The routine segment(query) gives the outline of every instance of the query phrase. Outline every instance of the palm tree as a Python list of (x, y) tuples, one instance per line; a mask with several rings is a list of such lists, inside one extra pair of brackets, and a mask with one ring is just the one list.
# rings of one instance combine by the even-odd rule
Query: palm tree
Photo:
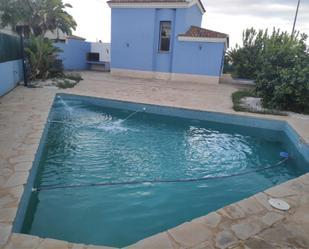
[(28, 27), (29, 33), (35, 36), (44, 36), (47, 31), (54, 31), (58, 29), (67, 34), (72, 34), (72, 29), (76, 30), (75, 29), (77, 25), (73, 17), (64, 9), (73, 7), (69, 4), (65, 4), (60, 0), (0, 0), (0, 15), (1, 21), (0, 25), (3, 27), (10, 26), (14, 32), (16, 30), (16, 26), (20, 25)]

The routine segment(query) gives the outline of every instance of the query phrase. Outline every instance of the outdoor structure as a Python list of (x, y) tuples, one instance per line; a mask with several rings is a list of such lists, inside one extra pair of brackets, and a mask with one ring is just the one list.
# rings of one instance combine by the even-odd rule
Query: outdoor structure
[(1, 30), (0, 35), (0, 92), (0, 96), (4, 95), (14, 88), (18, 83), (23, 80), (23, 72), (21, 54), (20, 39), (16, 35), (12, 35), (8, 32)]
[(110, 43), (94, 42), (88, 42), (84, 38), (72, 35), (63, 39), (59, 39), (54, 45), (62, 50), (58, 55), (58, 58), (62, 60), (63, 64), (65, 70), (85, 70), (92, 69), (90, 70), (108, 71), (110, 62)]
[(63, 64), (65, 70), (85, 70), (89, 69), (89, 65), (87, 63), (87, 55), (90, 51), (91, 45), (90, 47), (90, 42), (86, 42), (84, 38), (76, 36), (68, 36), (67, 38), (61, 41), (55, 43), (55, 46), (61, 49), (61, 51), (58, 56), (58, 58), (62, 60)]
[(221, 33), (201, 28), (202, 15), (206, 12), (200, 0), (110, 0), (108, 3), (112, 10), (111, 45), (111, 74), (138, 77), (193, 81), (213, 83), (218, 83), (223, 70), (225, 50), (228, 46), (229, 39), (228, 35)]

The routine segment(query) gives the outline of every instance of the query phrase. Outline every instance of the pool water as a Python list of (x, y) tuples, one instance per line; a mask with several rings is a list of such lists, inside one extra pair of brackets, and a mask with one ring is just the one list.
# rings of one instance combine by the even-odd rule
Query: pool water
[[(282, 159), (279, 154), (292, 148), (283, 132), (249, 128), (238, 126), (150, 114), (141, 111), (125, 120), (133, 111), (101, 107), (84, 101), (58, 97), (55, 101), (50, 117), (51, 121), (35, 186), (43, 190), (33, 193), (23, 228), (24, 233), (79, 243), (121, 247), (125, 246), (188, 221), (275, 185), (305, 173), (304, 164), (298, 162), (296, 155), (278, 167), (260, 171), (259, 169), (274, 165)], [(150, 183), (98, 186), (88, 186), (88, 184), (138, 181), (190, 179), (229, 175), (248, 171), (253, 173), (227, 178), (221, 178), (190, 182)], [(81, 187), (65, 188), (72, 185)]]

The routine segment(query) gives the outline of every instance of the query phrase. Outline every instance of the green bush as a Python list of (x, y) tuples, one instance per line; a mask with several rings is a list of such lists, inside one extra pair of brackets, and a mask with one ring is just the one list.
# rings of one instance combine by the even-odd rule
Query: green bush
[(265, 39), (267, 35), (267, 29), (265, 32), (261, 30), (257, 32), (253, 28), (243, 31), (242, 46), (241, 48), (238, 44), (237, 46), (226, 53), (227, 61), (231, 63), (230, 68), (232, 68), (232, 75), (237, 78), (251, 79), (255, 79), (257, 76), (257, 71), (261, 64), (261, 55)]
[(279, 30), (273, 32), (265, 41), (262, 53), (261, 62), (261, 66), (257, 71), (256, 86), (256, 90), (259, 96), (263, 98), (263, 103), (265, 107), (304, 113), (309, 113), (309, 55), (306, 43), (307, 35), (303, 34), (302, 35), (296, 34), (292, 36), (285, 32), (280, 32)]
[(61, 51), (59, 48), (54, 47), (53, 42), (48, 39), (41, 37), (37, 37), (31, 36), (27, 43), (25, 50), (30, 70), (28, 74), (29, 79), (33, 80), (40, 79), (44, 79), (62, 74), (62, 65), (59, 65), (59, 60), (57, 60), (57, 53)]
[(292, 35), (286, 32), (282, 32), (274, 29), (270, 35), (267, 30), (263, 31), (261, 30), (257, 32), (252, 28), (246, 30), (243, 34), (243, 47), (238, 46), (227, 53), (228, 59), (231, 64), (232, 71), (233, 76), (255, 80), (256, 84), (256, 92), (263, 100), (263, 104), (265, 108), (284, 110), (305, 113), (309, 113), (309, 52), (306, 43), (307, 35), (296, 33)]

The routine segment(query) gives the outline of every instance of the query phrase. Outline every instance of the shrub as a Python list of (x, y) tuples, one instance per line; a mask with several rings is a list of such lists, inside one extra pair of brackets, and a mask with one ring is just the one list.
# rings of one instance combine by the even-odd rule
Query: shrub
[(256, 92), (263, 100), (263, 105), (268, 108), (298, 112), (309, 113), (309, 54), (306, 45), (307, 35), (303, 34), (295, 33), (291, 36), (289, 33), (274, 29), (270, 35), (267, 30), (257, 32), (253, 29), (247, 29), (243, 34), (243, 47), (235, 46), (237, 47), (229, 51), (227, 55), (232, 66), (234, 76), (243, 78), (254, 79), (256, 83)]
[(263, 98), (263, 103), (265, 107), (298, 112), (309, 113), (309, 54), (306, 45), (307, 36), (304, 34), (300, 35), (296, 34), (292, 36), (285, 32), (280, 32), (279, 30), (273, 32), (265, 41), (264, 47), (262, 53), (261, 66), (257, 71), (256, 86), (256, 90), (259, 96)]
[(57, 53), (61, 51), (59, 48), (54, 47), (52, 42), (48, 39), (41, 37), (37, 37), (31, 36), (27, 43), (25, 50), (27, 59), (29, 63), (29, 67), (30, 71), (28, 74), (29, 79), (33, 80), (40, 79), (45, 79), (49, 77), (58, 75), (62, 73), (63, 68), (61, 63), (57, 58)]
[(66, 73), (64, 77), (68, 79), (73, 80), (79, 82), (82, 80), (83, 80), (83, 79), (79, 73), (75, 73), (75, 72), (73, 73)]
[(242, 41), (243, 44), (241, 48), (239, 45), (227, 52), (227, 60), (232, 64), (231, 67), (233, 69), (232, 76), (239, 78), (251, 79), (255, 79), (257, 75), (257, 71), (261, 64), (261, 54), (264, 43), (267, 36), (267, 29), (265, 32), (261, 30), (257, 32), (252, 28), (244, 31)]

